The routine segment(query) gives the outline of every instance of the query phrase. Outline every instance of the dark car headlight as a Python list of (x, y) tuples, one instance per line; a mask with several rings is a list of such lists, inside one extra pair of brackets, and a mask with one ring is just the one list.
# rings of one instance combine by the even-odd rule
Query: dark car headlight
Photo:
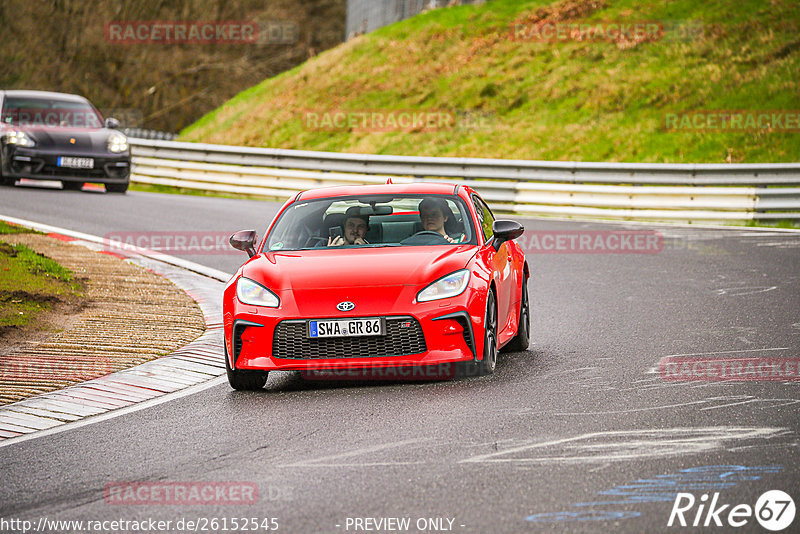
[(118, 153), (125, 152), (128, 148), (128, 142), (127, 138), (123, 135), (119, 133), (112, 133), (108, 138), (107, 146), (109, 151), (113, 153)]
[(22, 131), (17, 130), (13, 130), (5, 135), (5, 140), (6, 144), (12, 144), (23, 147), (34, 147), (36, 143), (29, 135)]
[(464, 292), (469, 282), (470, 276), (470, 270), (464, 269), (452, 273), (437, 280), (418, 293), (417, 298), (417, 302), (424, 302), (454, 297), (459, 295)]
[(237, 281), (236, 293), (239, 301), (245, 304), (259, 306), (278, 308), (280, 301), (278, 296), (260, 284), (248, 278), (242, 277)]

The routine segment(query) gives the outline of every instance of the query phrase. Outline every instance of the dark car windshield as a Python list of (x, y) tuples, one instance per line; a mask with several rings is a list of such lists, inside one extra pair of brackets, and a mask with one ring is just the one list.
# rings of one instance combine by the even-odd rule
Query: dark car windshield
[(318, 249), (336, 246), (348, 248), (440, 245), (477, 244), (477, 239), (470, 215), (464, 202), (458, 196), (430, 195), (404, 195), (395, 197), (379, 196), (330, 198), (296, 203), (287, 208), (269, 234), (263, 251)]
[(19, 126), (50, 127), (95, 128), (102, 127), (102, 119), (96, 110), (86, 102), (41, 98), (19, 97), (6, 97), (3, 102), (1, 117), (3, 123)]

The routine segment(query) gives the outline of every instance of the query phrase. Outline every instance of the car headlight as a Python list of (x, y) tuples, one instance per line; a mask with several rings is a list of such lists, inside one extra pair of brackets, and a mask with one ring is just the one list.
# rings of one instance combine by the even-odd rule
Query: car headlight
[(454, 297), (462, 293), (467, 287), (470, 277), (470, 270), (463, 269), (452, 273), (434, 282), (418, 293), (417, 298), (418, 302), (424, 302), (447, 298)]
[(113, 153), (120, 153), (126, 151), (128, 148), (128, 142), (127, 138), (123, 135), (118, 133), (114, 133), (109, 136), (108, 141), (108, 150)]
[(279, 306), (279, 298), (272, 292), (263, 286), (252, 280), (241, 276), (237, 282), (237, 297), (241, 303), (252, 305), (276, 308)]
[(35, 146), (35, 141), (28, 135), (24, 131), (13, 130), (6, 135), (5, 139), (7, 144), (13, 144), (24, 147), (31, 147)]

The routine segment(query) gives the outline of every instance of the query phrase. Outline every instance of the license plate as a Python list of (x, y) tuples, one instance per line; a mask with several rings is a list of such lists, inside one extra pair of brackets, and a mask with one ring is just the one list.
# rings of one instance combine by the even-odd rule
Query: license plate
[(58, 157), (58, 166), (61, 167), (75, 168), (92, 169), (94, 166), (94, 162), (93, 158), (67, 157)]
[(360, 318), (356, 319), (318, 320), (310, 320), (308, 323), (308, 338), (314, 338), (344, 337), (365, 336), (376, 336), (385, 335), (385, 321), (381, 318)]

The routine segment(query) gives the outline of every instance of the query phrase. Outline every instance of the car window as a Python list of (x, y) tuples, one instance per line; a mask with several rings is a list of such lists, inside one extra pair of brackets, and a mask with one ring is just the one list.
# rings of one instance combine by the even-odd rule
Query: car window
[(474, 195), (473, 200), (484, 237), (488, 241), (493, 235), (493, 225), (495, 218), (491, 211), (488, 207), (481, 199)]
[[(378, 196), (330, 198), (296, 203), (287, 208), (268, 235), (264, 250), (274, 251), (325, 248), (340, 236), (340, 246), (396, 247), (407, 246), (477, 244), (476, 231), (465, 203), (456, 195), (404, 195), (394, 197)], [(354, 218), (359, 218), (367, 224), (346, 224)]]
[(8, 97), (4, 99), (0, 121), (18, 126), (53, 127), (98, 128), (102, 126), (101, 118), (94, 108), (86, 102), (74, 101), (65, 101), (56, 99)]

